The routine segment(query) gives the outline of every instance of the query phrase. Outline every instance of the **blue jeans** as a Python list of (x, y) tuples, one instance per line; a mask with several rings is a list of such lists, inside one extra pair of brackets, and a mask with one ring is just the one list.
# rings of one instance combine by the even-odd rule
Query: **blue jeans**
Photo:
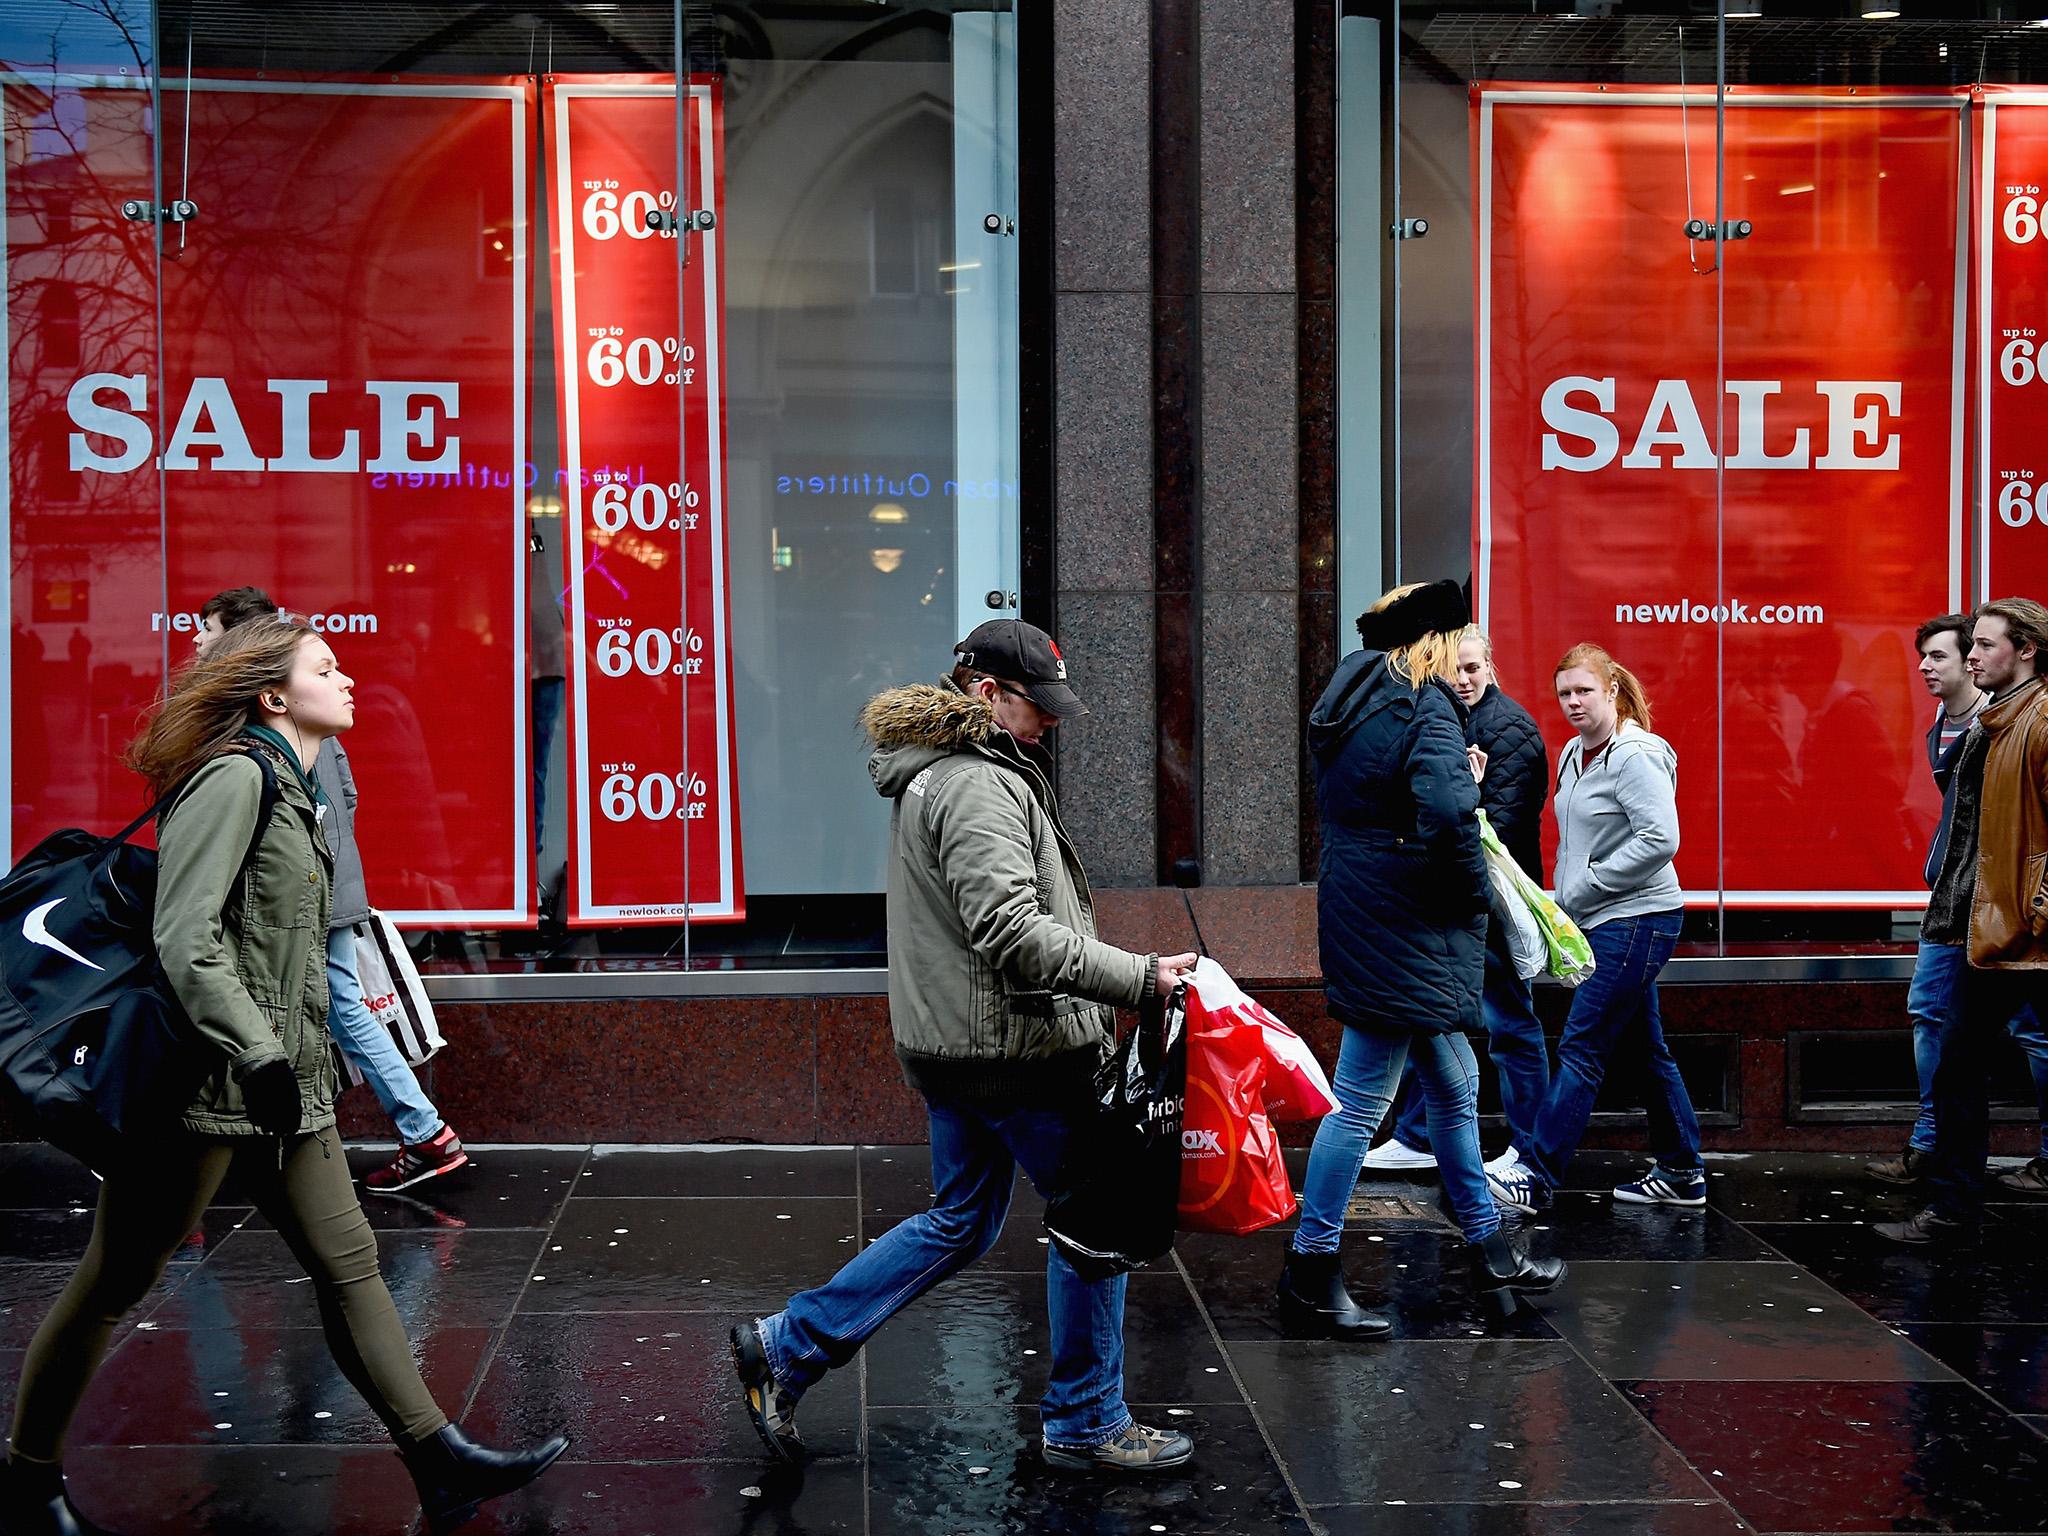
[(1933, 1151), (1935, 1139), (1934, 1079), (1943, 1044), (1956, 1021), (1966, 957), (1965, 946), (1922, 942), (1918, 945), (1907, 1005), (1912, 1024), (1914, 1056), (1919, 1095), (1919, 1114), (1908, 1141), (1911, 1147), (1924, 1153)]
[[(783, 1388), (799, 1396), (832, 1368), (846, 1364), (889, 1317), (988, 1251), (1001, 1233), (1018, 1164), (1042, 1194), (1055, 1191), (1062, 1154), (1085, 1109), (1074, 1113), (928, 1100), (934, 1205), (890, 1229), (821, 1286), (790, 1298), (783, 1311), (760, 1322), (769, 1365)], [(1089, 1448), (1119, 1436), (1133, 1422), (1123, 1398), (1125, 1276), (1094, 1284), (1082, 1279), (1055, 1246), (1048, 1246), (1047, 1286), (1052, 1355), (1050, 1380), (1041, 1407), (1044, 1436), (1055, 1445)]]
[[(1965, 946), (1922, 942), (1918, 947), (1908, 1000), (1921, 1109), (1908, 1143), (1922, 1153), (1932, 1152), (1936, 1144), (1935, 1075), (1944, 1045), (1959, 1021), (1963, 983), (1967, 967)], [(2005, 1023), (2008, 1032), (2026, 1056), (2037, 1094), (2041, 1155), (2048, 1158), (2048, 1033), (2034, 1007), (2021, 1005)]]
[(1673, 952), (1682, 924), (1682, 913), (1671, 911), (1610, 920), (1586, 932), (1597, 963), (1594, 973), (1577, 988), (1559, 1043), (1559, 1065), (1522, 1158), (1547, 1188), (1557, 1188), (1587, 1128), (1598, 1092), (1612, 1061), (1621, 1054), (1646, 1057), (1650, 1091), (1647, 1100), (1651, 1146), (1659, 1167), (1672, 1174), (1696, 1173), (1701, 1167), (1698, 1124), (1684, 1081), (1662, 1033), (1656, 978)]
[(2000, 1028), (2016, 1033), (2013, 1022), (2024, 1016), (2037, 1022), (2048, 1009), (2048, 976), (2033, 970), (1983, 969), (1965, 966), (1962, 973), (1956, 1021), (1943, 1040), (1934, 1078), (1936, 1141), (1926, 1167), (1932, 1209), (1948, 1219), (1973, 1223), (1981, 1214), (1989, 1139), (1989, 1098), (1992, 1074), (1998, 1068), (1996, 1042)]
[(2036, 1092), (2039, 1122), (2039, 1155), (2048, 1160), (2048, 1029), (2044, 1029), (2038, 1008), (2030, 1004), (2019, 1007), (2007, 1022), (2008, 1032), (2027, 1057)]
[(1345, 1214), (1373, 1134), (1388, 1109), (1406, 1063), (1413, 1059), (1436, 1133), (1443, 1188), (1467, 1240), (1476, 1243), (1498, 1230), (1501, 1219), (1486, 1183), (1479, 1147), (1476, 1106), (1477, 1064), (1465, 1036), (1418, 1030), (1410, 1038), (1345, 1028), (1333, 1085), (1340, 1109), (1324, 1118), (1317, 1130), (1302, 1188), (1302, 1215), (1291, 1246), (1301, 1253), (1332, 1253), (1338, 1250)]
[(386, 1029), (375, 1020), (365, 1003), (356, 968), (353, 929), (341, 928), (330, 931), (327, 950), (330, 991), (329, 1028), (345, 1056), (359, 1070), (406, 1145), (417, 1145), (430, 1141), (444, 1123)]
[[(1511, 960), (1488, 944), (1482, 996), (1482, 1012), (1512, 1146), (1525, 1150), (1550, 1081), (1550, 1066), (1542, 1025), (1536, 1013), (1532, 987), (1515, 972)], [(1407, 1146), (1423, 1151), (1432, 1148), (1424, 1099), (1418, 1089), (1412, 1063), (1402, 1079), (1393, 1137)]]

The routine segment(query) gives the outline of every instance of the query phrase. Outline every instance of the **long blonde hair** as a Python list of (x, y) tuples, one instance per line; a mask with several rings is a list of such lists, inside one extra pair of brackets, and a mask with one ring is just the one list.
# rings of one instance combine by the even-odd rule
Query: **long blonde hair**
[(1649, 701), (1638, 679), (1602, 648), (1592, 643), (1581, 643), (1572, 647), (1555, 666), (1553, 676), (1572, 669), (1586, 669), (1616, 691), (1617, 716), (1620, 721), (1632, 721), (1645, 732), (1651, 729), (1651, 715)]
[[(1462, 632), (1449, 633), (1431, 630), (1411, 642), (1394, 650), (1389, 656), (1389, 667), (1414, 690), (1418, 692), (1432, 676), (1449, 681), (1455, 674), (1458, 643)], [(1418, 582), (1401, 585), (1385, 593), (1370, 606), (1369, 612), (1380, 612), (1429, 583)]]
[(124, 761), (145, 779), (153, 796), (161, 797), (213, 757), (230, 747), (251, 720), (258, 697), (265, 689), (280, 689), (287, 685), (302, 642), (317, 633), (303, 621), (246, 623), (225, 634), (173, 678), (167, 697), (158, 704), (146, 728), (129, 747)]

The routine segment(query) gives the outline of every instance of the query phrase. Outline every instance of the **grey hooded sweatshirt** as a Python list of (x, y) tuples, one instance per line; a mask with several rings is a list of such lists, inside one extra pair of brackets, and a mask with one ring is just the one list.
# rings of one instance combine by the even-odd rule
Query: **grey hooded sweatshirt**
[(890, 1014), (897, 1053), (912, 1087), (933, 1098), (1053, 1105), (1085, 1097), (1115, 1029), (1114, 1006), (1134, 1006), (1154, 990), (1157, 957), (1130, 953), (1098, 941), (1087, 878), (1062, 826), (1049, 782), (1028, 753), (995, 723), (991, 705), (947, 682), (888, 690), (865, 706), (861, 722), (876, 745), (868, 766), (878, 792), (893, 802), (887, 892)]
[(353, 831), (353, 819), (358, 803), (357, 789), (346, 753), (332, 736), (320, 746), (313, 773), (326, 799), (322, 829), (335, 860), (330, 930), (348, 928), (367, 919), (371, 910), (367, 895), (363, 863)]
[(1582, 763), (1582, 744), (1575, 738), (1560, 755), (1555, 808), (1560, 834), (1556, 865), (1556, 899), (1582, 931), (1619, 918), (1677, 910), (1682, 906), (1682, 891), (1672, 863), (1680, 843), (1675, 800), (1676, 754), (1665, 740), (1626, 720), (1589, 768)]

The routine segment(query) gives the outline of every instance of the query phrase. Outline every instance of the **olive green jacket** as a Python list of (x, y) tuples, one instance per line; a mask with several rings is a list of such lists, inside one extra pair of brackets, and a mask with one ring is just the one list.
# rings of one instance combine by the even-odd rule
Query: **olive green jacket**
[(239, 1082), (250, 1069), (275, 1059), (291, 1060), (298, 1076), (303, 1133), (332, 1127), (339, 1082), (325, 1022), (329, 1003), (326, 958), (333, 860), (300, 774), (273, 753), (279, 798), (248, 871), (236, 877), (255, 831), (262, 793), (262, 772), (245, 751), (231, 751), (200, 769), (160, 824), (154, 938), (168, 982), (203, 1041), (217, 1052), (217, 1065), (179, 1122), (185, 1130), (212, 1135), (260, 1135), (246, 1114)]
[(868, 767), (879, 793), (893, 802), (887, 905), (890, 1011), (897, 1052), (912, 1086), (931, 1097), (1039, 1103), (1085, 1092), (1115, 1030), (1115, 1005), (1134, 1006), (1154, 990), (1157, 957), (1130, 953), (1098, 941), (1087, 877), (1062, 825), (1049, 781), (1028, 753), (995, 723), (990, 704), (947, 683), (890, 689), (867, 704), (861, 721), (876, 746)]

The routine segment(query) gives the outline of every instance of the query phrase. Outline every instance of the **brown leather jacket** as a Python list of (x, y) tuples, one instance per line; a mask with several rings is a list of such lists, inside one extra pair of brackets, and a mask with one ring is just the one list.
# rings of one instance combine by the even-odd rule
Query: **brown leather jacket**
[(2038, 678), (1997, 699), (1978, 718), (1989, 738), (1980, 808), (1979, 851), (1969, 930), (1969, 962), (1982, 968), (2048, 968), (2048, 683)]

